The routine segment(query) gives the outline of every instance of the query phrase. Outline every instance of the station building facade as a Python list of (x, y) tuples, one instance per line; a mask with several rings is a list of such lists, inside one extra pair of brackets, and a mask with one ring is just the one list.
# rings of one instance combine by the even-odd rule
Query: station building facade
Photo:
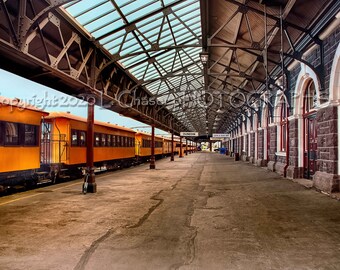
[(262, 95), (260, 102), (231, 129), (230, 138), (226, 143), (227, 148), (241, 160), (258, 166), (265, 167), (287, 178), (293, 179), (298, 178), (305, 178), (313, 181), (313, 186), (322, 191), (329, 193), (340, 191), (340, 165), (339, 161), (340, 151), (339, 145), (340, 137), (340, 33), (339, 22), (340, 16), (338, 13), (335, 24), (319, 35), (321, 46), (312, 46), (303, 50), (301, 61), (295, 60), (288, 66), (283, 78), (278, 78), (277, 83), (284, 82), (286, 86), (283, 90), (277, 90), (268, 98), (268, 91)]

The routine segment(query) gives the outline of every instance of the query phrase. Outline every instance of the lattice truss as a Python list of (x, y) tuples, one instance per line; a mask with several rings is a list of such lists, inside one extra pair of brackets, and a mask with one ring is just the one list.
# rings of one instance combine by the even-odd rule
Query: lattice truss
[[(94, 92), (103, 98), (104, 105), (108, 108), (156, 125), (164, 129), (173, 128), (177, 131), (196, 131), (207, 133), (230, 131), (238, 120), (254, 111), (258, 114), (267, 94), (272, 94), (279, 90), (284, 91), (288, 88), (285, 78), (289, 75), (286, 66), (295, 59), (309, 66), (320, 78), (323, 88), (323, 54), (319, 63), (311, 64), (303, 58), (303, 49), (318, 45), (322, 53), (322, 44), (311, 27), (319, 16), (330, 18), (340, 10), (340, 2), (335, 0), (316, 0), (308, 13), (304, 12), (307, 0), (287, 0), (266, 1), (282, 3), (281, 7), (275, 6), (266, 8), (254, 0), (88, 0), (0, 0), (0, 67), (17, 72), (21, 75), (73, 95)], [(208, 65), (202, 66), (199, 55), (203, 47), (209, 54)], [(119, 103), (129, 104), (127, 108), (119, 107)], [(244, 95), (250, 98), (245, 102)], [(22, 68), (15, 67), (19, 63)]]
[[(209, 9), (205, 14), (207, 19), (204, 23), (209, 24), (210, 28), (202, 36), (207, 36), (206, 49), (209, 53), (209, 61), (207, 71), (207, 92), (212, 96), (207, 112), (207, 130), (209, 134), (218, 131), (222, 132), (229, 131), (233, 128), (233, 124), (244, 116), (248, 116), (252, 110), (260, 117), (260, 108), (265, 103), (270, 103), (270, 98), (276, 95), (277, 91), (285, 92), (288, 88), (286, 79), (288, 75), (287, 65), (295, 59), (306, 64), (317, 73), (321, 74), (322, 65), (314, 66), (303, 59), (300, 43), (302, 39), (307, 44), (313, 44), (320, 46), (318, 38), (313, 36), (312, 32), (309, 28), (310, 24), (324, 7), (326, 0), (315, 1), (313, 8), (307, 15), (302, 4), (298, 5), (297, 0), (286, 0), (266, 1), (270, 6), (261, 5), (259, 1), (243, 0), (210, 0)], [(305, 44), (304, 49), (309, 48)]]
[(142, 85), (156, 97), (158, 102), (168, 109), (183, 123), (191, 130), (203, 130), (205, 123), (200, 115), (205, 114), (203, 100), (204, 92), (202, 66), (199, 57), (201, 50), (200, 40), (201, 36), (200, 6), (198, 0), (177, 1), (171, 0), (136, 0), (124, 1), (120, 0), (100, 1), (82, 0), (67, 4), (63, 7), (96, 39), (112, 56), (113, 61), (117, 62), (123, 67), (125, 71), (131, 73), (138, 81), (138, 85)]

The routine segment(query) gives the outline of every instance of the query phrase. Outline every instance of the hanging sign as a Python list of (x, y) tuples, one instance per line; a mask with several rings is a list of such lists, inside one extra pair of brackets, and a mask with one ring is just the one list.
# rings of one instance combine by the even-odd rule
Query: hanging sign
[(229, 134), (215, 133), (213, 133), (212, 136), (214, 138), (228, 138), (231, 136)]
[(195, 137), (199, 136), (198, 132), (180, 132), (180, 136), (185, 137)]

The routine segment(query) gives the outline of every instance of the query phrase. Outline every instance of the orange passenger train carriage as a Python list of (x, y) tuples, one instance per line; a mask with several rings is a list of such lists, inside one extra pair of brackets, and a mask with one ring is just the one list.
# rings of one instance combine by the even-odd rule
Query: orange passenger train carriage
[[(44, 156), (47, 164), (54, 164), (55, 168), (60, 171), (60, 165), (68, 169), (85, 166), (86, 162), (87, 128), (87, 119), (67, 113), (59, 112), (54, 112), (45, 118), (45, 124), (50, 130), (50, 134), (51, 141), (47, 144), (52, 149), (48, 152), (52, 154)], [(135, 156), (135, 141), (134, 137), (136, 132), (131, 129), (108, 123), (99, 121), (94, 121), (94, 166), (108, 169), (120, 167), (125, 167), (133, 163)]]
[(0, 97), (0, 182), (0, 192), (11, 186), (19, 184), (26, 185), (30, 185), (33, 180), (32, 176), (35, 174), (40, 167), (40, 129), (42, 118), (49, 114), (31, 105), (25, 103), (17, 99), (13, 99), (2, 97)]
[[(137, 132), (135, 135), (135, 152), (137, 160), (140, 162), (146, 161), (150, 159), (151, 155), (151, 134), (146, 133), (142, 132)], [(163, 155), (163, 137), (157, 136), (155, 136), (155, 156), (157, 159), (162, 157)]]

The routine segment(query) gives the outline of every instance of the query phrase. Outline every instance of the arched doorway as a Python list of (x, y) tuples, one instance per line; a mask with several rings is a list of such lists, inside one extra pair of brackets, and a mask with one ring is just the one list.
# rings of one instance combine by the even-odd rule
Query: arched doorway
[(315, 85), (312, 79), (307, 85), (304, 94), (303, 112), (304, 132), (304, 160), (303, 164), (304, 174), (304, 178), (311, 179), (316, 171), (317, 151), (317, 137), (316, 118), (317, 96)]

